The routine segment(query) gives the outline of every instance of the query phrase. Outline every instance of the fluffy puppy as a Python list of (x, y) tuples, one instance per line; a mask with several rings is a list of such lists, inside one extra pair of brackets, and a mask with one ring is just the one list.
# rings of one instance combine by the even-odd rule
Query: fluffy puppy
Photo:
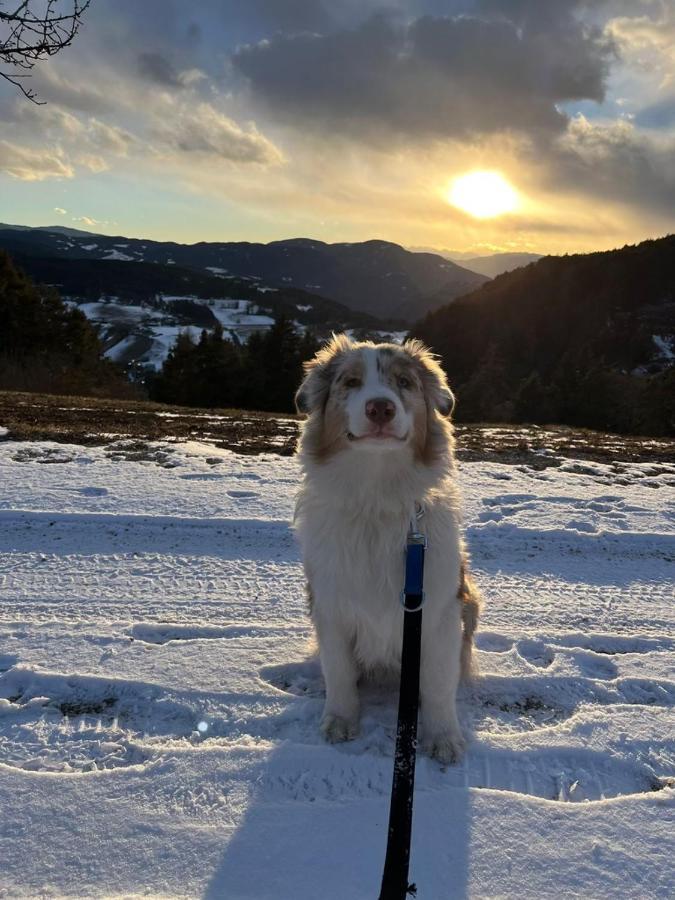
[(404, 581), (406, 536), (416, 508), (424, 511), (416, 526), (427, 535), (420, 685), (424, 745), (430, 754), (445, 762), (457, 760), (465, 747), (454, 703), (460, 674), (470, 674), (472, 640), (478, 617), (479, 597), (468, 575), (460, 528), (460, 506), (455, 477), (452, 428), (447, 419), (455, 403), (445, 376), (434, 356), (417, 340), (398, 345), (352, 342), (346, 335), (337, 336), (305, 365), (305, 377), (296, 395), (297, 409), (307, 413), (297, 451), (304, 477), (296, 503), (295, 526), (302, 550), (313, 623), (316, 631), (327, 694), (320, 730), (331, 743), (355, 737), (359, 727), (358, 681), (362, 675), (399, 668), (404, 613), (399, 600)]

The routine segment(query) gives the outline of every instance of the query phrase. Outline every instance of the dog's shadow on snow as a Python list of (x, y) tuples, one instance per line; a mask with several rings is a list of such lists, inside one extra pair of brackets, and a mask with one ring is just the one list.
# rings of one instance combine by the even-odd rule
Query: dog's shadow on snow
[[(271, 751), (262, 750), (250, 782), (253, 787), (245, 815), (231, 838), (204, 894), (205, 900), (317, 900), (321, 897), (372, 900), (379, 895), (386, 845), (396, 723), (396, 686), (361, 687), (363, 706), (361, 735), (353, 741), (337, 745), (326, 745), (317, 732), (323, 700), (323, 682), (317, 660), (308, 660), (294, 664), (264, 666), (261, 677), (288, 696), (289, 706), (282, 718), (281, 739)], [(417, 886), (417, 900), (458, 900), (467, 896), (469, 845), (469, 789), (457, 775), (457, 767), (444, 767), (418, 753), (410, 874), (410, 881)], [(289, 725), (293, 718), (297, 723), (297, 735)], [(446, 791), (448, 774), (452, 787)]]

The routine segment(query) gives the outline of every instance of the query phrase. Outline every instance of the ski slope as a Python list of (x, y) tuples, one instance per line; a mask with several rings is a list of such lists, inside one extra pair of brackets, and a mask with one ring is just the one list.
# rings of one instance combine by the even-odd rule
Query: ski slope
[[(318, 736), (323, 684), (312, 650), (298, 553), (289, 524), (299, 475), (294, 459), (272, 455), (242, 456), (200, 443), (118, 441), (101, 448), (2, 440), (0, 455), (0, 897), (192, 897), (263, 900), (372, 900), (378, 895), (385, 844), (395, 723), (395, 689), (366, 687), (362, 733), (353, 743), (329, 747)], [(675, 613), (672, 602), (675, 547), (675, 465), (626, 464), (619, 475), (610, 465), (569, 460), (543, 470), (481, 462), (461, 464), (467, 535), (486, 605), (478, 640), (481, 677), (462, 693), (460, 708), (470, 747), (462, 765), (445, 768), (423, 756), (418, 762), (411, 874), (419, 900), (471, 897), (667, 898), (675, 894)]]

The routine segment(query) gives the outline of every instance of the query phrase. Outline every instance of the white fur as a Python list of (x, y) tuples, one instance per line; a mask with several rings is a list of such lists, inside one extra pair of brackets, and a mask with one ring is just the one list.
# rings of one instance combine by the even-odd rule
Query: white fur
[[(411, 439), (401, 440), (368, 440), (349, 443), (327, 459), (317, 460), (301, 441), (299, 456), (305, 477), (297, 499), (295, 522), (312, 599), (312, 616), (318, 639), (321, 663), (326, 685), (326, 699), (321, 728), (329, 742), (353, 738), (359, 728), (359, 701), (357, 682), (362, 673), (400, 667), (403, 614), (399, 599), (404, 579), (406, 533), (417, 501), (426, 511), (419, 524), (428, 537), (424, 579), (426, 597), (423, 618), (420, 694), (424, 743), (431, 754), (446, 762), (458, 759), (465, 745), (456, 714), (455, 697), (460, 674), (462, 635), (461, 602), (457, 599), (462, 559), (459, 502), (454, 480), (450, 445), (446, 456), (432, 464), (416, 460)], [(349, 427), (357, 435), (367, 424), (363, 411), (367, 399), (389, 396), (397, 405), (398, 429), (411, 431), (414, 424), (397, 396), (377, 373), (373, 351), (367, 350), (363, 388), (356, 389), (346, 405)]]

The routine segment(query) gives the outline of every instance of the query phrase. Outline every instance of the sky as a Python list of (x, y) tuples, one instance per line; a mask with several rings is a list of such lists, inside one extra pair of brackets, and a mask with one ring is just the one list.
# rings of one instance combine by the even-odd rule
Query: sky
[[(481, 254), (510, 251), (566, 253), (608, 249), (675, 231), (675, 0), (246, 0), (114, 0), (93, 0), (73, 45), (35, 67), (30, 85), (44, 105), (31, 104), (9, 83), (0, 81), (0, 221), (32, 225), (58, 224), (103, 233), (192, 243), (202, 240), (268, 241), (303, 235), (329, 241), (392, 240), (405, 246)], [(455, 204), (468, 190), (476, 203)]]

